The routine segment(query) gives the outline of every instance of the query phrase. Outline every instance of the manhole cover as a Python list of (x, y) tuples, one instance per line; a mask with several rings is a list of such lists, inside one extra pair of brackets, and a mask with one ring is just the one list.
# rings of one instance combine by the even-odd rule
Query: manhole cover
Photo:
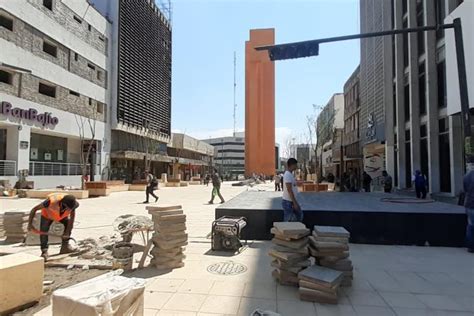
[(243, 273), (247, 271), (247, 267), (245, 265), (235, 262), (231, 261), (227, 261), (225, 262), (221, 262), (213, 264), (209, 266), (208, 265), (207, 271), (214, 274), (225, 275), (235, 275)]

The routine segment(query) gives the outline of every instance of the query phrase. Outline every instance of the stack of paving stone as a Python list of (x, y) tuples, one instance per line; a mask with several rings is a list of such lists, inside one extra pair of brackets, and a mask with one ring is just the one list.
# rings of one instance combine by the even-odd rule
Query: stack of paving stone
[(272, 275), (281, 285), (291, 285), (298, 286), (298, 272), (311, 265), (308, 252), (308, 236), (310, 232), (305, 226), (304, 224), (297, 222), (275, 222), (271, 232), (275, 236), (272, 240), (273, 244), (272, 248), (269, 253), (270, 256), (274, 258), (271, 264), (275, 269), (273, 270)]
[(302, 300), (321, 303), (332, 304), (337, 304), (338, 300), (338, 290), (343, 279), (343, 273), (335, 270), (315, 265), (313, 265), (303, 270), (298, 274), (299, 282), (299, 291), (300, 299)]
[(11, 211), (9, 212), (5, 212), (3, 216), (3, 225), (5, 233), (7, 243), (14, 243), (23, 242), (25, 238), (27, 233), (28, 217), (28, 213), (20, 211)]
[(186, 233), (186, 215), (183, 214), (182, 206), (158, 207), (151, 207), (147, 207), (148, 213), (152, 215), (152, 219), (154, 223), (154, 233), (152, 239), (154, 247), (151, 251), (152, 257), (150, 264), (158, 269), (170, 269), (179, 268), (184, 266), (183, 260), (185, 259), (184, 248), (187, 244), (188, 235)]
[(310, 254), (315, 258), (318, 265), (333, 269), (342, 272), (344, 277), (342, 283), (343, 286), (351, 286), (353, 277), (353, 266), (349, 256), (349, 245), (348, 245), (350, 234), (344, 227), (322, 226), (314, 226), (313, 234), (309, 237), (310, 243)]
[(4, 215), (2, 214), (0, 214), (0, 238), (3, 238), (5, 235), (4, 227), (3, 223), (3, 219)]

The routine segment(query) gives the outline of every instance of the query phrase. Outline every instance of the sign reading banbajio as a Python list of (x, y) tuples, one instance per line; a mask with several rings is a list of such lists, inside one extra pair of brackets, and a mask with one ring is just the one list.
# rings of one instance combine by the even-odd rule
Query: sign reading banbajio
[(46, 127), (50, 126), (55, 127), (59, 123), (59, 119), (57, 117), (53, 117), (50, 113), (46, 112), (39, 114), (37, 110), (32, 108), (28, 109), (17, 108), (19, 107), (14, 108), (10, 102), (2, 101), (0, 104), (0, 115), (2, 115), (16, 119), (23, 120), (31, 121), (32, 123), (36, 123), (42, 125), (40, 126)]

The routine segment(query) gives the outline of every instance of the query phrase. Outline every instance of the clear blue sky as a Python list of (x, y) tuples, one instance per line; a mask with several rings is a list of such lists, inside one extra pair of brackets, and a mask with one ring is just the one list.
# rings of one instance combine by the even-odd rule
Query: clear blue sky
[[(173, 48), (172, 129), (200, 138), (231, 135), (233, 126), (233, 51), (237, 52), (237, 127), (242, 130), (244, 126), (245, 91), (244, 86), (244, 47), (249, 35), (249, 29), (258, 28), (276, 28), (276, 42), (280, 43), (359, 33), (359, 0), (173, 0)], [(288, 136), (300, 138), (305, 131), (305, 117), (312, 112), (312, 104), (325, 105), (333, 93), (342, 92), (344, 83), (359, 63), (360, 50), (358, 41), (339, 42), (320, 46), (320, 56), (302, 59), (276, 62), (276, 114), (277, 142), (283, 143)]]

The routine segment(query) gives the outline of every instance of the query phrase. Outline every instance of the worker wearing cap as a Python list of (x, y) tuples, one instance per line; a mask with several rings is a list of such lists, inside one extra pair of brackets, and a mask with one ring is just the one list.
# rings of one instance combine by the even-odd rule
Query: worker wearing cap
[(64, 226), (64, 230), (62, 243), (60, 251), (60, 254), (65, 254), (75, 251), (70, 246), (68, 242), (73, 227), (75, 216), (75, 210), (78, 208), (79, 204), (73, 195), (57, 194), (50, 194), (47, 199), (33, 208), (30, 213), (28, 225), (28, 231), (33, 230), (33, 220), (37, 211), (41, 210), (40, 234), (41, 256), (47, 260), (48, 256), (48, 235), (49, 229), (53, 221), (62, 223)]

